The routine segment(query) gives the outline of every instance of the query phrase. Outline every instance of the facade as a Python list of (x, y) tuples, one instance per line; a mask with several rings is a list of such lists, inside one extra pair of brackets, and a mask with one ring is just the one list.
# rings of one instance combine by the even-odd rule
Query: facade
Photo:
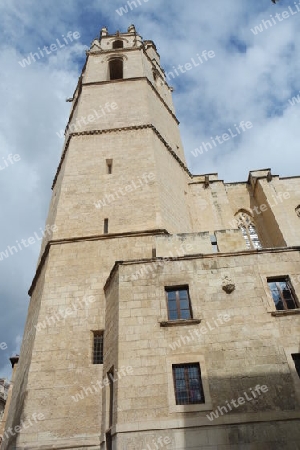
[(86, 450), (228, 449), (235, 450), (300, 449), (300, 260), (299, 231), (300, 177), (281, 178), (269, 169), (251, 171), (247, 182), (225, 183), (215, 174), (192, 175), (187, 168), (172, 99), (172, 89), (168, 86), (154, 42), (141, 39), (132, 24), (126, 33), (109, 34), (106, 28), (102, 29), (100, 39), (93, 42), (75, 92), (61, 159), (53, 184), (53, 194), (38, 266), (30, 291), (31, 298), (18, 367), (1, 450), (69, 449)]
[(13, 384), (19, 357), (18, 355), (10, 357), (10, 361), (12, 365), (12, 377), (10, 382), (4, 378), (0, 379), (0, 447), (1, 445), (2, 439), (6, 425), (6, 422), (12, 395)]
[(0, 421), (1, 421), (3, 416), (6, 402), (7, 397), (7, 393), (9, 385), (5, 379), (1, 378), (0, 381)]

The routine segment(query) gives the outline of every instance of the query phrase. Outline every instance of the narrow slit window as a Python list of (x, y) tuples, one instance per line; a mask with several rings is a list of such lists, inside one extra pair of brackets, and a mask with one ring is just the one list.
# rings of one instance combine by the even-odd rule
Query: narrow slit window
[(104, 221), (104, 234), (107, 234), (108, 232), (108, 218), (105, 218)]
[(215, 235), (211, 235), (210, 238), (211, 243), (212, 247), (213, 253), (218, 253), (219, 249), (218, 251), (217, 237), (216, 239)]
[(112, 174), (112, 170), (113, 160), (111, 159), (106, 159), (106, 164), (107, 174)]
[(107, 376), (109, 380), (109, 427), (111, 427), (113, 423), (113, 412), (114, 394), (114, 368), (113, 366), (107, 374)]
[(94, 334), (93, 349), (93, 364), (103, 364), (103, 357), (104, 339), (104, 335), (103, 331), (94, 331), (93, 334)]
[(106, 450), (112, 450), (112, 441), (111, 432), (107, 432), (109, 433), (106, 433)]
[(121, 58), (117, 58), (112, 60), (109, 62), (109, 68), (110, 80), (124, 79), (123, 78), (123, 61)]

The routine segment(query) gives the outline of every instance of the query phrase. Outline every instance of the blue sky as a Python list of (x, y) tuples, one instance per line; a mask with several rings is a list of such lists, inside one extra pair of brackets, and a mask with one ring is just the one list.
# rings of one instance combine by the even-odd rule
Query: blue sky
[[(0, 185), (2, 219), (0, 223), (0, 252), (40, 231), (44, 227), (51, 193), (51, 185), (59, 160), (63, 142), (56, 133), (65, 128), (71, 105), (64, 100), (72, 96), (85, 59), (85, 51), (104, 25), (112, 32), (125, 31), (132, 22), (144, 39), (151, 39), (156, 43), (164, 69), (168, 72), (180, 64), (184, 65), (204, 51), (214, 51), (215, 57), (175, 77), (170, 84), (174, 87), (174, 100), (189, 169), (195, 174), (217, 172), (226, 182), (247, 180), (249, 170), (271, 167), (273, 173), (282, 176), (292, 176), (300, 173), (299, 139), (300, 102), (293, 105), (288, 101), (300, 91), (300, 13), (295, 8), (294, 1), (281, 0), (276, 6), (269, 0), (253, 2), (246, 0), (147, 0), (135, 0), (138, 4), (122, 16), (115, 11), (128, 3), (122, 0), (97, 1), (73, 0), (38, 0), (1, 0), (0, 13), (2, 20), (0, 46), (0, 65), (1, 69), (0, 92), (3, 107), (0, 112)], [(0, 351), (0, 376), (10, 377), (9, 357), (19, 349), (29, 301), (27, 292), (35, 272), (40, 246), (38, 242), (0, 262), (0, 343), (5, 342), (8, 349)], [(221, 135), (242, 121), (252, 123), (252, 128), (196, 157), (193, 151), (216, 135)], [(49, 46), (66, 36), (69, 31), (81, 33), (78, 39), (25, 67), (18, 63), (45, 45)], [(290, 12), (289, 17), (265, 28), (255, 34), (250, 30), (284, 10)], [(20, 156), (19, 160), (12, 163), (7, 159), (9, 154)]]

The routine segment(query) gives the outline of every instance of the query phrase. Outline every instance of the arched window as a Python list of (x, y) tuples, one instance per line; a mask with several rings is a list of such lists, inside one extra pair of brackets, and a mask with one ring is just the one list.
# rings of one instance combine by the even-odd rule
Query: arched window
[(295, 211), (298, 217), (300, 217), (300, 205), (298, 205), (295, 209)]
[(113, 49), (119, 49), (124, 47), (124, 44), (122, 40), (117, 40), (113, 42)]
[(239, 227), (242, 233), (246, 243), (247, 248), (250, 249), (261, 249), (262, 247), (261, 243), (259, 239), (253, 219), (247, 212), (243, 211), (239, 211), (235, 216), (238, 223), (238, 227)]
[(109, 61), (109, 70), (110, 80), (115, 80), (124, 78), (123, 77), (123, 60), (120, 58), (116, 58)]

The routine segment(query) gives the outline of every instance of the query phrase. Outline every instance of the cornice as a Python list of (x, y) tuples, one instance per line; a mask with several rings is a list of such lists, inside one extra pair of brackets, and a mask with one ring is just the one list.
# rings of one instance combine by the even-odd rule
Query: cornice
[(146, 230), (133, 232), (115, 233), (104, 234), (79, 237), (67, 238), (48, 241), (41, 258), (31, 285), (28, 292), (29, 296), (32, 296), (33, 292), (43, 268), (52, 246), (64, 244), (69, 244), (81, 242), (93, 241), (106, 240), (126, 238), (137, 237), (142, 237), (162, 235), (170, 235), (166, 229), (154, 229), (152, 230)]
[(110, 133), (123, 132), (135, 130), (148, 129), (152, 129), (153, 131), (161, 141), (169, 152), (180, 165), (187, 174), (192, 178), (192, 175), (187, 167), (178, 156), (176, 153), (159, 132), (154, 125), (150, 124), (143, 125), (135, 125), (127, 127), (115, 128), (106, 129), (100, 130), (94, 130), (79, 132), (70, 133), (70, 134), (64, 148), (60, 162), (53, 181), (52, 188), (54, 188), (63, 163), (72, 138), (75, 137), (82, 136), (97, 135)]
[(142, 265), (149, 264), (157, 263), (160, 261), (174, 262), (179, 261), (187, 261), (203, 259), (212, 259), (243, 256), (251, 256), (261, 254), (265, 254), (274, 253), (276, 254), (290, 252), (300, 252), (300, 246), (293, 246), (289, 247), (269, 248), (237, 251), (230, 252), (208, 253), (191, 254), (189, 255), (178, 256), (170, 257), (172, 256), (162, 257), (146, 258), (133, 260), (119, 261), (115, 261), (114, 266), (113, 266), (105, 284), (104, 289), (107, 289), (112, 278), (114, 274), (118, 269), (120, 265), (126, 266), (129, 265), (144, 264)]
[(130, 78), (125, 78), (117, 80), (110, 80), (100, 81), (94, 82), (82, 83), (82, 87), (87, 86), (99, 85), (103, 85), (117, 83), (121, 83), (128, 82), (145, 80), (155, 93), (159, 99), (163, 104), (176, 122), (179, 126), (180, 123), (176, 116), (172, 111), (164, 100), (160, 95), (157, 90), (153, 85), (148, 78), (149, 77), (132, 77)]

